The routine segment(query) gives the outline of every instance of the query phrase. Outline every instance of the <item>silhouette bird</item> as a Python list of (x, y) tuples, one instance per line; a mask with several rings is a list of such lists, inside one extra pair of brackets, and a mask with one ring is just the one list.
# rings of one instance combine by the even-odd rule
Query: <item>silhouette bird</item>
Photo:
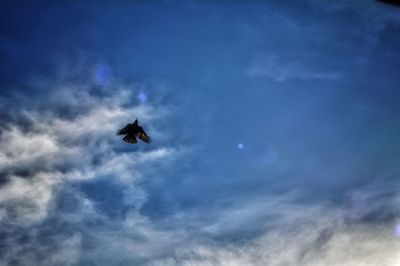
[(137, 137), (146, 143), (150, 143), (151, 142), (151, 138), (147, 135), (143, 129), (138, 123), (138, 119), (137, 119), (133, 122), (135, 123), (130, 123), (123, 128), (118, 130), (116, 132), (118, 136), (121, 135), (126, 135), (123, 137), (123, 141), (133, 144), (138, 142), (137, 141), (136, 137)]

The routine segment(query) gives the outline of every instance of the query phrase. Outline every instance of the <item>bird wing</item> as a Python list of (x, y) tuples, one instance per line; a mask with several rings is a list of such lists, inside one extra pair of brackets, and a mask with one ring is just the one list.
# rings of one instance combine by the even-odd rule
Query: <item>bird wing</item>
[(142, 128), (140, 128), (139, 135), (138, 137), (143, 141), (146, 143), (150, 143), (151, 141), (151, 139), (145, 132)]
[(116, 134), (119, 135), (129, 134), (130, 129), (132, 128), (132, 124), (128, 123), (130, 124), (127, 124), (124, 128), (117, 130)]

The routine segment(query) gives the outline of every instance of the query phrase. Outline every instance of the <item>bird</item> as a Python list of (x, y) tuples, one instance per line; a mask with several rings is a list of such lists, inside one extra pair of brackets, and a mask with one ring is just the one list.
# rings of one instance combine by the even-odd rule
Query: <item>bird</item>
[(132, 123), (128, 123), (124, 128), (117, 130), (116, 134), (119, 136), (120, 135), (125, 135), (122, 140), (126, 142), (127, 143), (133, 144), (137, 143), (137, 141), (136, 136), (144, 142), (148, 144), (151, 142), (151, 138), (147, 135), (143, 129), (138, 123), (138, 119), (137, 119)]

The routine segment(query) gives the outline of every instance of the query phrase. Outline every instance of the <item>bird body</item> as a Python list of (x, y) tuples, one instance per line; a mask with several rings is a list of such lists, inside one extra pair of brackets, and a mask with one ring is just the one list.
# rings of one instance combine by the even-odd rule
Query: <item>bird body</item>
[(138, 123), (138, 119), (136, 119), (134, 123), (130, 123), (123, 128), (118, 130), (117, 131), (117, 135), (125, 135), (122, 140), (128, 143), (133, 144), (137, 143), (137, 137), (146, 143), (150, 143), (151, 142), (151, 138), (147, 135), (143, 129)]

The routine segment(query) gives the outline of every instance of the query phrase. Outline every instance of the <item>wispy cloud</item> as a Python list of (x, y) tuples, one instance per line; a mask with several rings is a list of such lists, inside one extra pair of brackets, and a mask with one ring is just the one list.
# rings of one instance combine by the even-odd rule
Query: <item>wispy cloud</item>
[[(376, 21), (343, 1), (328, 6), (312, 1), (288, 5), (277, 0), (265, 5), (242, 5), (238, 8), (227, 5), (201, 4), (201, 20), (190, 15), (190, 24), (181, 24), (185, 16), (181, 16), (167, 27), (162, 24), (168, 12), (179, 9), (151, 6), (161, 19), (148, 21), (140, 6), (116, 6), (111, 13), (99, 6), (78, 12), (75, 6), (36, 12), (44, 18), (45, 12), (84, 15), (57, 25), (63, 34), (59, 42), (47, 43), (48, 29), (37, 35), (15, 23), (15, 45), (12, 55), (5, 61), (19, 65), (8, 67), (4, 73), (22, 71), (3, 84), (19, 83), (1, 92), (0, 109), (0, 265), (210, 265), (333, 266), (400, 265), (399, 240), (394, 229), (399, 227), (399, 188), (396, 182), (398, 173), (382, 178), (382, 183), (357, 189), (353, 187), (370, 180), (358, 176), (365, 173), (372, 176), (383, 168), (378, 165), (364, 166), (373, 159), (388, 160), (387, 169), (396, 164), (396, 158), (362, 155), (392, 149), (391, 127), (383, 127), (382, 135), (364, 134), (371, 126), (356, 132), (346, 124), (375, 121), (376, 117), (361, 115), (345, 107), (359, 97), (358, 91), (336, 93), (322, 97), (323, 91), (308, 101), (309, 95), (287, 101), (287, 94), (242, 93), (241, 85), (250, 77), (261, 77), (280, 82), (303, 80), (302, 85), (307, 86), (315, 81), (342, 81), (364, 89), (354, 80), (348, 79), (349, 71), (366, 62), (365, 57), (382, 55), (372, 49), (381, 42), (374, 36), (386, 30), (389, 17), (379, 18), (380, 12), (372, 8)], [(44, 48), (65, 46), (70, 38), (74, 44), (83, 40), (72, 38), (83, 29), (98, 31), (98, 25), (112, 25), (91, 37), (88, 46), (110, 56), (109, 64), (88, 56), (89, 52), (56, 56), (47, 48), (48, 57), (56, 58), (56, 67), (44, 70), (51, 79), (32, 73), (43, 66), (21, 67), (36, 61), (24, 56)], [(136, 118), (140, 118), (155, 141), (150, 145), (125, 145), (115, 134), (115, 130)], [(157, 81), (151, 81), (157, 92), (170, 94), (165, 105), (148, 86), (125, 81), (135, 75), (144, 79), (170, 76), (185, 89), (171, 89), (167, 80), (157, 87)], [(237, 36), (236, 25), (240, 19), (246, 20), (245, 36)], [(198, 82), (204, 70), (210, 67), (216, 77)], [(243, 140), (245, 148), (235, 155), (238, 139)], [(247, 67), (240, 64), (244, 58), (257, 58)], [(39, 19), (39, 26), (58, 18), (53, 15), (47, 19)], [(390, 136), (380, 150), (378, 137)], [(295, 189), (300, 182), (302, 188), (313, 187), (303, 194)], [(199, 155), (194, 162), (187, 155), (195, 150)], [(332, 176), (319, 190), (319, 180)], [(396, 49), (397, 42), (392, 41), (386, 52)], [(189, 61), (198, 62), (191, 68), (186, 67)], [(180, 171), (182, 165), (190, 168), (190, 172)], [(240, 81), (244, 68), (248, 77)], [(164, 50), (170, 51), (170, 56), (164, 57)], [(390, 124), (390, 119), (376, 125)], [(339, 36), (347, 42), (336, 42)], [(312, 190), (325, 195), (310, 194)], [(131, 24), (146, 26), (131, 28)], [(114, 69), (111, 60), (120, 67)], [(333, 142), (325, 146), (327, 138)], [(359, 164), (347, 168), (347, 164)]]
[[(28, 101), (27, 95), (19, 94), (14, 107), (9, 109), (11, 119), (2, 121), (0, 140), (0, 169), (1, 179), (0, 194), (1, 256), (0, 264), (19, 263), (23, 265), (74, 265), (88, 256), (82, 255), (82, 245), (88, 242), (90, 238), (101, 241), (109, 235), (110, 241), (114, 231), (123, 238), (126, 221), (133, 221), (140, 224), (141, 216), (136, 213), (133, 219), (112, 220), (105, 216), (100, 205), (81, 191), (79, 187), (82, 182), (94, 182), (98, 179), (110, 178), (115, 183), (120, 184), (123, 197), (119, 207), (128, 209), (135, 214), (146, 200), (146, 194), (139, 184), (145, 173), (150, 171), (152, 165), (157, 165), (157, 169), (169, 166), (177, 156), (187, 151), (181, 147), (177, 148), (154, 144), (150, 147), (125, 146), (115, 134), (115, 130), (139, 116), (145, 122), (153, 134), (161, 138), (169, 137), (151, 124), (155, 121), (166, 118), (167, 109), (161, 105), (143, 104), (137, 102), (136, 96), (138, 92), (132, 85), (117, 84), (109, 85), (113, 90), (107, 93), (103, 88), (93, 89), (89, 82), (69, 87), (58, 87), (42, 97), (42, 102)], [(96, 236), (93, 226), (86, 226), (93, 221), (107, 223), (107, 227), (98, 226), (99, 236)], [(57, 229), (59, 223), (64, 223), (63, 230)], [(79, 229), (71, 231), (71, 227)], [(102, 246), (96, 242), (96, 246)]]
[(292, 79), (303, 79), (307, 80), (314, 79), (336, 79), (341, 78), (339, 74), (335, 72), (325, 72), (316, 70), (311, 67), (305, 65), (301, 62), (289, 62), (281, 58), (279, 58), (275, 55), (270, 55), (268, 56), (262, 56), (256, 60), (256, 62), (246, 72), (251, 76), (261, 76), (270, 78), (277, 81), (281, 82)]
[[(11, 210), (22, 209), (38, 219), (46, 217), (46, 207), (52, 199), (55, 187), (72, 180), (93, 178), (104, 175), (115, 175), (122, 180), (133, 180), (138, 173), (130, 169), (132, 162), (136, 165), (151, 162), (157, 159), (169, 156), (171, 150), (167, 148), (161, 148), (155, 151), (139, 152), (142, 156), (135, 153), (124, 153), (118, 154), (113, 151), (113, 145), (118, 144), (114, 132), (122, 123), (127, 122), (138, 116), (143, 117), (150, 121), (154, 118), (154, 110), (151, 106), (122, 107), (126, 100), (133, 97), (127, 90), (117, 89), (115, 95), (109, 99), (102, 99), (85, 95), (85, 100), (90, 106), (86, 112), (69, 119), (59, 117), (50, 110), (43, 112), (36, 110), (12, 110), (22, 112), (32, 122), (31, 130), (26, 130), (15, 124), (6, 125), (0, 138), (0, 147), (2, 147), (0, 154), (0, 170), (6, 183), (1, 189), (1, 202), (6, 206), (11, 202), (15, 205)], [(5, 207), (6, 217), (10, 217), (10, 208)], [(16, 216), (19, 220), (27, 221), (26, 214), (22, 217)], [(95, 158), (99, 161), (96, 165), (92, 162)], [(73, 106), (74, 101), (71, 97), (70, 101)]]
[(212, 234), (236, 227), (233, 231), (242, 230), (249, 226), (254, 225), (254, 221), (259, 221), (268, 227), (258, 231), (258, 236), (247, 241), (231, 242), (219, 242), (208, 239), (208, 241), (194, 240), (182, 247), (177, 248), (174, 254), (160, 260), (150, 262), (149, 265), (268, 265), (276, 266), (281, 265), (347, 265), (356, 266), (379, 265), (398, 265), (400, 261), (400, 255), (397, 251), (400, 247), (399, 241), (393, 233), (393, 223), (372, 223), (368, 224), (353, 220), (349, 220), (349, 214), (341, 208), (333, 208), (327, 204), (299, 205), (294, 203), (295, 199), (291, 196), (266, 199), (259, 199), (252, 203), (248, 203), (230, 208), (226, 208), (217, 215), (218, 219), (203, 229)]
[[(232, 199), (229, 204), (216, 204), (205, 209), (179, 211), (174, 215), (155, 221), (140, 212), (147, 199), (147, 193), (140, 183), (153, 167), (172, 167), (179, 156), (188, 151), (179, 147), (157, 146), (153, 148), (134, 151), (126, 149), (113, 133), (122, 121), (128, 121), (137, 116), (144, 117), (151, 123), (165, 117), (168, 112), (161, 106), (126, 104), (135, 97), (134, 92), (121, 87), (115, 89), (115, 95), (108, 97), (99, 97), (90, 93), (88, 89), (75, 92), (58, 90), (57, 94), (64, 94), (73, 108), (82, 107), (82, 112), (66, 116), (61, 115), (53, 109), (42, 109), (35, 105), (16, 110), (30, 123), (27, 127), (12, 120), (4, 125), (0, 139), (0, 165), (3, 181), (0, 191), (0, 223), (3, 227), (0, 243), (5, 247), (1, 257), (4, 264), (16, 263), (36, 265), (76, 265), (88, 263), (103, 265), (133, 264), (144, 265), (300, 265), (350, 265), (354, 266), (375, 265), (398, 265), (400, 258), (396, 251), (400, 247), (398, 240), (393, 233), (393, 219), (384, 219), (378, 222), (364, 223), (364, 219), (378, 208), (392, 210), (398, 201), (395, 191), (387, 191), (387, 185), (378, 190), (369, 188), (351, 193), (347, 206), (333, 207), (326, 203), (297, 204), (297, 194), (290, 195)], [(121, 200), (112, 208), (121, 208), (121, 215), (112, 218), (106, 214), (101, 204), (81, 191), (79, 187), (83, 182), (95, 182), (109, 179), (121, 186)], [(240, 241), (224, 241), (225, 237), (247, 235)], [(160, 136), (165, 134), (154, 129)]]

